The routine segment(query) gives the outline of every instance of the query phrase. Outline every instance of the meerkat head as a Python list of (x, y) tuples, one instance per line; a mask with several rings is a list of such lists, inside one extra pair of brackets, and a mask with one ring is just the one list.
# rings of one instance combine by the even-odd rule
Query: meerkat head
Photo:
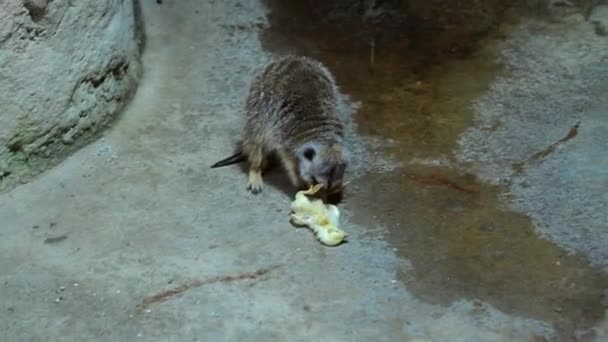
[(324, 189), (331, 193), (337, 192), (342, 189), (344, 174), (348, 164), (348, 152), (342, 144), (338, 143), (329, 143), (309, 142), (300, 147), (297, 152), (298, 166), (299, 177), (308, 185), (317, 184), (322, 184)]

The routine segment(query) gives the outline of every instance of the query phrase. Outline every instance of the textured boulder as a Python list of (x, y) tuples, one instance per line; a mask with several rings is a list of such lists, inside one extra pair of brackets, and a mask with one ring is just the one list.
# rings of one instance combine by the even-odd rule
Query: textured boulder
[(140, 71), (139, 57), (140, 49), (137, 19), (138, 12), (132, 0), (5, 0), (0, 3), (0, 189), (37, 173), (64, 157), (69, 151), (86, 142), (121, 110), (135, 88)]

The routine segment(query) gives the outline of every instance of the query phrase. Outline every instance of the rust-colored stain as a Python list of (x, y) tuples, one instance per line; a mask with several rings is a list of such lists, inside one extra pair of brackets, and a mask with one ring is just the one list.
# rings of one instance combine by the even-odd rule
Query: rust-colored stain
[(537, 152), (530, 157), (523, 161), (515, 163), (513, 165), (514, 170), (518, 172), (522, 172), (526, 164), (532, 161), (537, 161), (542, 159), (554, 152), (556, 148), (560, 145), (577, 136), (579, 127), (581, 122), (580, 121), (570, 128), (570, 129), (566, 136), (565, 136), (556, 142), (541, 150)]
[(270, 25), (261, 35), (263, 47), (279, 53), (296, 53), (315, 57), (327, 64), (335, 75), (342, 90), (363, 104), (356, 116), (360, 134), (378, 135), (400, 141), (399, 152), (410, 157), (425, 157), (451, 152), (454, 141), (471, 121), (470, 99), (484, 90), (498, 68), (495, 58), (480, 43), (484, 37), (501, 35), (496, 26), (512, 2), (495, 0), (483, 2), (445, 2), (437, 1), (427, 4), (419, 2), (386, 2), (386, 5), (407, 14), (407, 18), (387, 12), (372, 19), (364, 19), (358, 14), (366, 11), (364, 2), (330, 2), (318, 0), (299, 0), (291, 1), (265, 0), (270, 10)]
[(432, 173), (426, 174), (420, 173), (406, 172), (405, 175), (408, 178), (418, 183), (429, 185), (433, 185), (444, 186), (464, 193), (471, 194), (476, 194), (479, 192), (477, 190), (460, 185), (458, 182), (452, 180), (445, 176), (438, 173)]
[[(567, 252), (548, 240), (538, 237), (530, 219), (523, 214), (510, 211), (501, 204), (500, 195), (505, 190), (498, 186), (489, 186), (450, 169), (435, 167), (419, 167), (414, 170), (419, 179), (412, 179), (399, 170), (390, 173), (369, 175), (355, 183), (351, 192), (358, 194), (349, 198), (348, 206), (354, 210), (356, 222), (365, 226), (384, 225), (388, 230), (385, 237), (397, 250), (399, 254), (411, 262), (414, 268), (398, 272), (398, 277), (414, 295), (428, 302), (440, 305), (449, 305), (454, 301), (464, 298), (483, 301), (506, 313), (538, 319), (552, 324), (566, 337), (575, 330), (588, 328), (603, 317), (604, 309), (600, 302), (603, 291), (608, 287), (608, 275), (593, 267), (581, 256)], [(471, 192), (455, 190), (452, 186), (442, 186), (442, 177)], [(383, 194), (381, 200), (369, 200), (379, 193)]]
[(216, 283), (224, 283), (247, 280), (256, 280), (261, 277), (278, 268), (279, 264), (271, 267), (260, 269), (254, 272), (245, 273), (234, 275), (217, 276), (204, 280), (195, 280), (185, 284), (163, 291), (151, 296), (144, 298), (141, 303), (137, 305), (137, 309), (140, 311), (152, 304), (165, 302), (191, 289), (200, 287)]

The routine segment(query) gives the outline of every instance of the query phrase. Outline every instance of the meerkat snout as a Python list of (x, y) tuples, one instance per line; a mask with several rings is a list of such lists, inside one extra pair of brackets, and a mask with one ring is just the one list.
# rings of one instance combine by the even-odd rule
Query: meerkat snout
[(342, 189), (344, 176), (348, 163), (348, 154), (346, 148), (340, 143), (330, 143), (326, 144), (315, 142), (302, 145), (298, 152), (298, 172), (300, 177), (304, 182), (308, 186), (316, 184), (321, 184), (328, 193), (338, 192)]

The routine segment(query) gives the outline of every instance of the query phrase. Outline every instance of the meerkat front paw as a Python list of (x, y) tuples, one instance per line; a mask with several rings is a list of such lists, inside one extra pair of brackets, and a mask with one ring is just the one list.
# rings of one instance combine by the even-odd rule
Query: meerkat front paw
[(251, 192), (252, 194), (256, 195), (262, 192), (262, 178), (261, 173), (260, 171), (250, 170), (249, 175), (249, 181), (247, 186), (247, 190)]
[(262, 188), (261, 184), (258, 184), (248, 183), (247, 188), (248, 191), (255, 195), (256, 195), (262, 192)]

